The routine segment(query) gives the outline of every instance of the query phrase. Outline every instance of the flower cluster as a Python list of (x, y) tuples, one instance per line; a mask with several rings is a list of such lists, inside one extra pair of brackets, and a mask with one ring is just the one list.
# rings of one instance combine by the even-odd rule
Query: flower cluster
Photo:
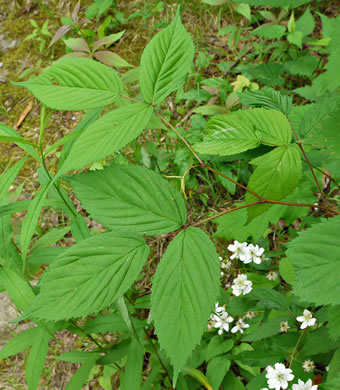
[[(235, 319), (229, 315), (226, 311), (224, 306), (220, 306), (217, 302), (215, 305), (215, 312), (210, 317), (210, 326), (214, 328), (218, 328), (218, 335), (222, 335), (224, 331), (228, 332), (231, 325), (230, 325)], [(243, 333), (245, 329), (250, 326), (244, 322), (245, 318), (252, 318), (256, 315), (252, 312), (251, 317), (248, 312), (244, 317), (237, 320), (235, 326), (232, 327), (231, 332), (236, 333), (238, 332)]]
[(230, 259), (238, 259), (246, 264), (253, 262), (259, 265), (264, 259), (264, 248), (261, 248), (257, 245), (249, 244), (249, 246), (246, 242), (240, 243), (235, 240), (234, 243), (228, 246), (228, 250), (233, 253), (230, 257)]
[[(271, 365), (266, 368), (267, 373), (266, 374), (267, 382), (269, 389), (276, 389), (274, 390), (287, 389), (288, 387), (288, 382), (293, 381), (294, 377), (290, 368), (286, 368), (284, 364), (280, 363), (276, 363), (273, 368)], [(292, 390), (318, 390), (318, 386), (312, 384), (312, 380), (308, 379), (305, 383), (300, 379), (298, 379), (298, 383), (292, 385)], [(266, 387), (260, 390), (268, 390)]]

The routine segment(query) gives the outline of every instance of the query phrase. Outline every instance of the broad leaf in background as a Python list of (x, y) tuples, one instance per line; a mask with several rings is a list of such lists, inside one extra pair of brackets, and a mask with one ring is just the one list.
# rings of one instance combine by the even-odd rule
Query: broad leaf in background
[(207, 325), (208, 318), (213, 308), (219, 289), (220, 279), (220, 268), (218, 256), (210, 239), (202, 230), (195, 228), (190, 228), (178, 234), (168, 247), (157, 269), (154, 280), (151, 300), (152, 316), (161, 348), (165, 350), (176, 370), (182, 367), (199, 341)]
[(31, 91), (35, 96), (39, 100), (47, 106), (59, 110), (84, 110), (98, 108), (112, 103), (119, 98), (122, 88), (122, 83), (114, 70), (93, 60), (85, 58), (69, 58), (60, 60), (53, 64), (37, 77), (24, 82), (18, 82), (13, 84), (25, 87)]
[(265, 87), (260, 90), (254, 91), (248, 90), (244, 92), (238, 93), (241, 103), (250, 107), (263, 107), (269, 109), (273, 109), (281, 111), (283, 114), (288, 115), (292, 108), (292, 98), (284, 94), (269, 87)]
[(311, 77), (314, 71), (317, 67), (319, 63), (319, 58), (313, 55), (307, 55), (299, 57), (297, 59), (290, 61), (285, 62), (284, 67), (286, 72), (291, 73), (289, 74), (304, 76)]
[(136, 165), (122, 166), (115, 165), (100, 171), (92, 172), (66, 178), (73, 187), (76, 194), (82, 205), (92, 218), (98, 221), (111, 230), (130, 230), (150, 235), (160, 235), (180, 228), (186, 222), (186, 211), (184, 202), (177, 189), (155, 172)]
[(298, 237), (287, 244), (288, 247), (287, 256), (293, 264), (295, 275), (293, 286), (293, 293), (306, 302), (312, 302), (318, 305), (327, 304), (331, 304), (335, 305), (340, 304), (340, 289), (338, 277), (340, 270), (340, 244), (339, 240), (340, 222), (340, 215), (330, 219), (314, 225), (310, 228), (300, 233)]
[(331, 38), (329, 43), (327, 46), (327, 50), (330, 54), (328, 57), (328, 61), (324, 68), (326, 71), (322, 73), (317, 77), (313, 81), (312, 86), (307, 86), (295, 89), (294, 91), (300, 95), (308, 99), (314, 101), (319, 97), (327, 95), (327, 92), (333, 92), (337, 90), (340, 85), (340, 69), (339, 65), (340, 59), (340, 37), (339, 33), (340, 25), (340, 18), (338, 17), (334, 19), (333, 29), (329, 38)]
[(252, 31), (251, 35), (255, 35), (261, 37), (269, 39), (278, 39), (282, 37), (285, 33), (287, 29), (283, 26), (279, 25), (263, 25), (259, 27)]
[(284, 78), (279, 76), (284, 74), (284, 69), (282, 64), (274, 62), (267, 62), (269, 63), (264, 63), (256, 66), (250, 65), (244, 70), (245, 76), (251, 76), (251, 78), (255, 78), (257, 80), (261, 83), (268, 86), (283, 86), (285, 82)]
[(31, 348), (26, 364), (26, 379), (28, 387), (28, 390), (37, 390), (38, 385), (45, 362), (48, 351), (49, 341), (51, 337), (50, 333), (46, 329), (38, 327), (39, 330), (32, 344)]
[[(301, 177), (302, 171), (301, 160), (298, 147), (294, 144), (286, 146), (281, 146), (276, 148), (270, 152), (251, 161), (252, 164), (257, 166), (248, 183), (248, 188), (266, 199), (275, 200), (281, 200), (292, 192), (298, 184)], [(263, 213), (270, 208), (273, 204), (260, 204), (248, 208), (248, 221)], [(254, 202), (259, 199), (248, 192), (245, 199), (248, 204)]]
[[(334, 340), (338, 340), (340, 337), (340, 304), (338, 305), (333, 305), (328, 307), (328, 325), (327, 323), (328, 330), (330, 337)], [(340, 364), (340, 359), (339, 362)]]
[(137, 137), (147, 125), (151, 116), (152, 108), (144, 103), (136, 103), (121, 107), (108, 113), (94, 122), (82, 132), (82, 133), (74, 142), (65, 162), (58, 173), (59, 175), (63, 172), (73, 169), (77, 169), (83, 166), (104, 158), (117, 151)]
[[(122, 390), (128, 390), (132, 389), (139, 390), (141, 387), (143, 367), (144, 349), (142, 345), (138, 343), (137, 339), (132, 339), (131, 343), (130, 343), (127, 357), (127, 361), (123, 378), (121, 380), (121, 386)], [(144, 339), (141, 336), (140, 339)]]
[(306, 11), (304, 13), (296, 22), (296, 29), (297, 31), (301, 31), (304, 37), (311, 34), (313, 31), (315, 26), (315, 22), (313, 17), (310, 11), (309, 6)]
[[(243, 208), (232, 212), (225, 215), (214, 220), (218, 227), (214, 237), (219, 238), (223, 238), (229, 240), (238, 240), (239, 242), (243, 242), (249, 239), (251, 239), (256, 242), (260, 239), (268, 228), (269, 222), (273, 222), (271, 217), (271, 213), (267, 212), (258, 217), (253, 219), (250, 223), (247, 223), (247, 209)], [(246, 203), (239, 203), (238, 206), (244, 205)]]
[(340, 110), (339, 108), (335, 111), (330, 112), (328, 116), (325, 120), (320, 123), (316, 123), (304, 141), (317, 149), (325, 148), (332, 157), (332, 159), (340, 162), (340, 139), (339, 135), (340, 131)]
[(214, 155), (230, 155), (242, 152), (256, 147), (260, 145), (260, 141), (261, 135), (259, 131), (254, 128), (253, 124), (245, 120), (244, 115), (244, 111), (241, 110), (227, 115), (215, 116), (208, 122), (207, 129), (208, 135), (205, 136), (203, 142), (197, 144), (193, 147), (197, 152)]
[(80, 390), (82, 389), (84, 384), (87, 380), (90, 374), (92, 369), (96, 363), (96, 361), (100, 356), (99, 354), (95, 353), (96, 354), (92, 354), (84, 360), (82, 365), (81, 366), (72, 377), (68, 383), (65, 388), (65, 390)]
[(194, 52), (194, 46), (190, 35), (181, 23), (179, 14), (178, 12), (172, 23), (153, 38), (146, 47), (142, 55), (140, 69), (140, 88), (146, 102), (154, 105), (159, 103), (180, 86), (189, 70), (193, 60)]
[(15, 271), (10, 268), (6, 267), (0, 267), (0, 280), (5, 287), (7, 292), (11, 299), (18, 309), (25, 312), (33, 301), (35, 297), (32, 287), (28, 281), (21, 275), (20, 275)]
[(142, 237), (133, 233), (107, 233), (84, 240), (70, 248), (51, 264), (41, 279), (41, 287), (40, 292), (33, 302), (27, 312), (26, 317), (41, 318), (49, 320), (55, 320), (85, 316), (99, 311), (109, 306), (122, 296), (137, 278), (149, 254), (149, 248)]
[(7, 357), (15, 355), (31, 346), (36, 338), (40, 332), (40, 327), (35, 327), (26, 330), (12, 338), (8, 343), (4, 345), (0, 351), (0, 360), (7, 358)]
[[(320, 137), (318, 137), (318, 133), (323, 133), (323, 127), (328, 124), (323, 122), (328, 119), (331, 114), (334, 115), (334, 111), (336, 111), (339, 105), (340, 101), (339, 97), (335, 98), (333, 95), (332, 97), (328, 97), (322, 100), (318, 104), (314, 104), (305, 106), (300, 106), (294, 108), (302, 110), (306, 107), (310, 108), (305, 112), (305, 113), (300, 122), (298, 127), (300, 135), (305, 136), (306, 140), (305, 142), (311, 144), (315, 147), (317, 147), (320, 140)], [(313, 145), (313, 138), (317, 137), (316, 140), (315, 145)], [(328, 138), (325, 137), (321, 137), (321, 142), (322, 141)], [(321, 124), (321, 130), (317, 129)]]

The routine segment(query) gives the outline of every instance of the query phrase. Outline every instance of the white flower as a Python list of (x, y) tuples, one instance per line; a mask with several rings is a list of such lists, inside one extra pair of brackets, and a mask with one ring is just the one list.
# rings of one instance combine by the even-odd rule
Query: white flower
[[(229, 260), (227, 259), (223, 259), (220, 255), (219, 259), (221, 264), (221, 269), (224, 271), (226, 271), (231, 268), (232, 264), (233, 263)], [(222, 275), (224, 274), (222, 273), (221, 273)]]
[(251, 319), (250, 320), (254, 318), (256, 315), (253, 311), (248, 311), (245, 315), (244, 317), (247, 319)]
[(267, 373), (266, 376), (269, 389), (271, 389), (280, 390), (281, 388), (286, 389), (287, 389), (288, 385), (288, 381), (289, 381), (293, 380), (294, 376), (291, 369), (287, 369), (282, 363), (277, 363), (273, 366), (275, 367), (268, 366), (266, 369)]
[(318, 389), (318, 385), (312, 385), (312, 380), (310, 379), (308, 379), (306, 383), (299, 379), (298, 382), (298, 384), (294, 384), (292, 388), (292, 390), (316, 390)]
[(325, 368), (328, 373), (329, 370), (329, 366), (326, 366)]
[(300, 316), (296, 318), (297, 321), (302, 322), (300, 329), (304, 329), (315, 324), (316, 320), (316, 319), (312, 317), (312, 313), (309, 310), (305, 309), (303, 313), (303, 316)]
[(288, 321), (284, 321), (280, 323), (280, 332), (285, 333), (287, 332), (290, 327), (288, 323)]
[(314, 362), (310, 360), (306, 360), (306, 362), (305, 360), (302, 366), (305, 372), (311, 372), (313, 371), (315, 367)]
[(233, 317), (229, 316), (230, 315), (226, 312), (221, 313), (223, 314), (213, 316), (213, 320), (214, 324), (212, 325), (216, 328), (219, 328), (218, 332), (219, 336), (223, 334), (223, 330), (227, 332), (229, 331), (229, 323), (233, 322)]
[(267, 275), (266, 276), (267, 279), (273, 281), (275, 281), (278, 277), (278, 273), (274, 271), (269, 271)]
[(253, 261), (254, 263), (259, 264), (260, 264), (262, 260), (262, 256), (264, 252), (264, 248), (260, 248), (258, 245), (254, 246), (253, 244), (249, 244), (248, 249), (247, 247), (250, 261), (249, 262)]
[(230, 252), (233, 252), (233, 255), (229, 257), (231, 258), (229, 259), (238, 259), (244, 262), (249, 262), (252, 260), (248, 261), (249, 257), (249, 253), (247, 248), (247, 244), (246, 242), (242, 243), (237, 242), (235, 239), (234, 244), (230, 244), (227, 248)]
[(219, 305), (218, 301), (216, 304), (215, 302), (215, 312), (218, 313), (223, 312), (225, 310), (224, 306), (219, 306)]
[(251, 292), (252, 288), (252, 282), (247, 280), (247, 276), (244, 274), (239, 274), (237, 278), (234, 279), (232, 286), (233, 294), (236, 296), (238, 296), (242, 294), (245, 295)]
[(232, 333), (235, 333), (239, 331), (241, 333), (243, 333), (243, 329), (245, 329), (249, 327), (249, 324), (244, 323), (242, 319), (239, 319), (236, 323), (236, 324), (231, 330)]

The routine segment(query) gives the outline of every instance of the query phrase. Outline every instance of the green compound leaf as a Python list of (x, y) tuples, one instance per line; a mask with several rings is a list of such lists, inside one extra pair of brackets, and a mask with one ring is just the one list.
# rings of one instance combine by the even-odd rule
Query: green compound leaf
[[(270, 152), (251, 161), (257, 166), (248, 183), (248, 188), (266, 199), (275, 200), (281, 200), (292, 192), (298, 184), (302, 174), (302, 169), (298, 146), (294, 145), (282, 146), (276, 148)], [(248, 221), (263, 213), (270, 208), (273, 204), (260, 204), (248, 208)], [(246, 203), (251, 203), (259, 200), (255, 196), (247, 192), (246, 197)]]
[(312, 302), (318, 305), (332, 304), (335, 305), (340, 304), (340, 288), (338, 275), (340, 271), (340, 243), (339, 239), (340, 223), (340, 215), (330, 219), (314, 225), (306, 231), (299, 233), (298, 237), (288, 244), (288, 250), (286, 253), (293, 265), (295, 274), (293, 285), (293, 293), (300, 297), (306, 302)]
[(68, 170), (81, 168), (80, 167), (102, 159), (117, 151), (137, 137), (147, 125), (150, 119), (153, 108), (143, 103), (136, 103), (119, 108), (110, 112), (94, 122), (88, 127), (82, 133), (74, 142), (66, 160), (59, 174)]
[(111, 230), (130, 230), (150, 235), (158, 235), (168, 233), (181, 227), (186, 222), (186, 209), (183, 199), (175, 188), (158, 174), (145, 168), (131, 165), (127, 166), (120, 166), (116, 165), (101, 171), (92, 172), (66, 178), (73, 187), (76, 194), (82, 205), (92, 218), (98, 221)]
[(178, 12), (173, 22), (166, 28), (155, 36), (146, 47), (141, 58), (140, 73), (140, 88), (146, 102), (152, 104), (158, 104), (181, 85), (192, 63), (194, 54), (194, 46), (190, 35), (182, 24)]
[(196, 345), (200, 342), (201, 337), (207, 325), (208, 318), (213, 308), (219, 289), (220, 270), (218, 256), (210, 239), (203, 231), (197, 228), (190, 228), (179, 233), (169, 246), (163, 257), (155, 275), (151, 300), (152, 314), (155, 324), (156, 331), (161, 347), (165, 350), (176, 370), (180, 369), (185, 363)]
[(84, 316), (97, 312), (109, 306), (122, 296), (137, 278), (149, 254), (149, 248), (142, 237), (133, 233), (110, 232), (84, 240), (68, 249), (57, 259), (51, 264), (41, 279), (41, 285), (40, 294), (36, 297), (25, 316), (26, 317), (40, 318), (54, 321), (69, 318)]
[(241, 110), (227, 115), (222, 115), (214, 117), (208, 122), (207, 128), (208, 134), (201, 143), (196, 144), (194, 148), (197, 152), (201, 153), (224, 156), (239, 153), (256, 147), (260, 145), (260, 141), (261, 133), (254, 128), (253, 124), (245, 120), (245, 112)]
[(60, 60), (53, 64), (40, 75), (33, 79), (23, 82), (18, 82), (13, 84), (25, 87), (31, 91), (35, 97), (47, 106), (59, 110), (86, 110), (105, 106), (114, 102), (119, 97), (123, 87), (119, 78), (113, 69), (108, 67), (93, 60), (85, 58), (70, 58)]

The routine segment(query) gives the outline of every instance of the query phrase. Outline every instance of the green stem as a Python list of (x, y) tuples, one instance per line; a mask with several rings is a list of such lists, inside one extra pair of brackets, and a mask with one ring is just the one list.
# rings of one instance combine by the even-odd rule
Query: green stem
[[(179, 133), (177, 129), (173, 126), (160, 114), (154, 109), (154, 112), (169, 128), (173, 130), (184, 143), (199, 162), (201, 166), (230, 181), (241, 188), (250, 193), (254, 196), (259, 199), (259, 202), (254, 202), (252, 205), (260, 204), (261, 203), (278, 204), (291, 206), (310, 207), (315, 207), (315, 204), (300, 203), (280, 201), (267, 199), (264, 198), (260, 195), (251, 190), (240, 183), (225, 175), (215, 169), (210, 167), (203, 162), (184, 137)], [(331, 212), (335, 214), (340, 214), (339, 212), (330, 208), (318, 205), (318, 208)]]
[(290, 363), (289, 364), (289, 368), (291, 368), (295, 355), (297, 351), (297, 349), (305, 333), (306, 329), (304, 329), (301, 333), (299, 338), (297, 342), (291, 355)]
[(288, 117), (289, 116), (286, 116), (291, 126), (292, 131), (295, 137), (297, 144), (305, 159), (313, 176), (314, 180), (322, 198), (323, 198), (326, 203), (327, 201), (317, 179), (312, 166), (311, 165), (307, 156), (302, 145), (302, 142), (298, 136)]
[(149, 335), (147, 331), (143, 328), (145, 334), (149, 342), (153, 349), (155, 354), (164, 370), (165, 370), (166, 374), (168, 377), (170, 381), (171, 384), (172, 382), (172, 380), (168, 370), (158, 353), (157, 349), (153, 343), (152, 340)]
[[(41, 110), (40, 123), (40, 135), (39, 148), (41, 156), (42, 164), (43, 167), (50, 181), (54, 180), (53, 179), (47, 168), (43, 149), (43, 138), (45, 130), (46, 122), (45, 118), (46, 116), (46, 106), (43, 105)], [(56, 183), (53, 183), (53, 185), (62, 200), (73, 215), (74, 216), (76, 216), (76, 214), (69, 205), (60, 190)]]

